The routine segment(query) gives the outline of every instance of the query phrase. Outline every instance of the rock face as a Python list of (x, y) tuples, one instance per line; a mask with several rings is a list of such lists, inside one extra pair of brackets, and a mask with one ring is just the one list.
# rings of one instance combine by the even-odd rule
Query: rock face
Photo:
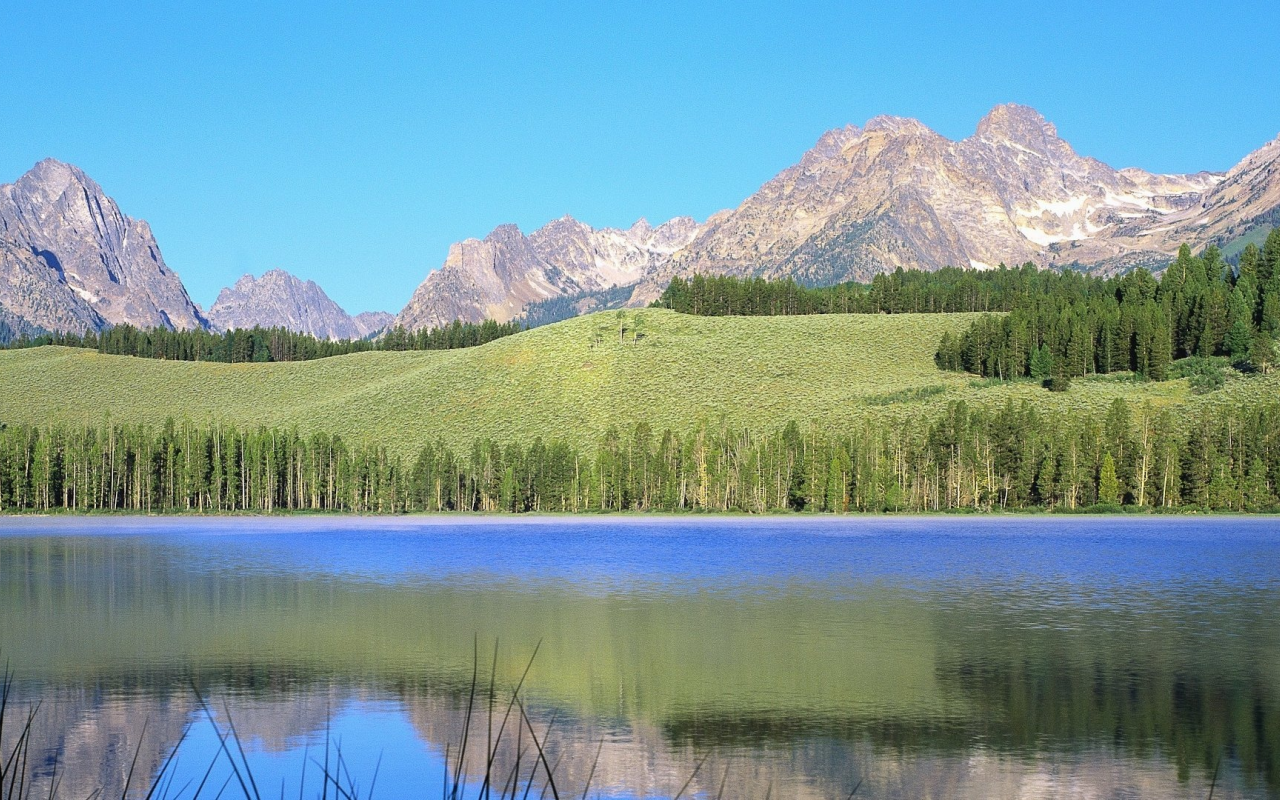
[(242, 276), (233, 287), (223, 289), (208, 313), (209, 322), (215, 330), (245, 329), (255, 327), (279, 327), (325, 339), (354, 339), (363, 338), (386, 327), (394, 317), (386, 312), (368, 312), (352, 317), (327, 296), (317, 284), (309, 280), (304, 281), (283, 270), (272, 269), (256, 280), (252, 275)]
[(1258, 225), (1280, 222), (1280, 138), (1251, 154), (1227, 174), (1158, 175), (1135, 169), (1117, 169), (1077, 153), (1037, 111), (1023, 106), (1005, 105), (993, 109), (966, 140), (950, 141), (913, 119), (882, 117), (825, 133), (810, 151), (734, 209), (718, 213), (701, 226), (687, 219), (674, 222), (681, 235), (665, 237), (662, 248), (637, 247), (625, 270), (599, 255), (595, 237), (626, 238), (633, 232), (594, 231), (566, 217), (525, 238), (513, 226), (500, 227), (482, 241), (469, 240), (453, 247), (443, 269), (429, 275), (398, 320), (414, 328), (451, 319), (512, 318), (525, 303), (575, 291), (588, 284), (636, 285), (630, 303), (637, 306), (657, 298), (672, 276), (697, 273), (794, 278), (811, 284), (865, 279), (899, 267), (935, 270), (947, 265), (979, 268), (1032, 261), (1043, 266), (1073, 265), (1109, 273), (1139, 265), (1161, 267), (1184, 241), (1196, 246), (1228, 242)]
[(76, 167), (47, 158), (14, 183), (0, 186), (0, 307), (29, 324), (48, 330), (81, 332), (124, 322), (141, 327), (195, 328), (206, 324), (176, 273), (167, 267), (147, 222), (126, 217), (96, 183)]
[(526, 304), (550, 298), (635, 284), (692, 241), (701, 229), (691, 218), (677, 218), (655, 228), (642, 219), (626, 230), (606, 229), (597, 230), (566, 215), (526, 236), (514, 225), (502, 225), (482, 240), (469, 239), (452, 246), (443, 266), (423, 281), (395, 322), (411, 329), (440, 326), (456, 319), (473, 322), (488, 318), (506, 322), (520, 314)]

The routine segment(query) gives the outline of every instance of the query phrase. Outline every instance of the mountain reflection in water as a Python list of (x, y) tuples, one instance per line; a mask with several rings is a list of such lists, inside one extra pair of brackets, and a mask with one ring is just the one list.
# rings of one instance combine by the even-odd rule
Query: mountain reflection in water
[[(140, 741), (139, 774), (152, 775), (187, 725), (179, 772), (203, 772), (218, 745), (190, 686), (201, 686), (223, 724), (228, 711), (263, 783), (297, 792), (304, 757), (341, 738), (349, 766), (372, 772), (380, 753), (378, 796), (439, 793), (444, 754), (461, 742), (474, 660), (487, 681), (495, 642), (500, 703), (539, 649), (523, 693), (539, 731), (555, 719), (549, 742), (563, 796), (579, 796), (603, 740), (592, 784), (604, 797), (673, 796), (705, 758), (690, 790), (712, 798), (725, 779), (725, 797), (843, 798), (861, 780), (867, 797), (1206, 797), (1215, 766), (1222, 761), (1214, 797), (1280, 797), (1280, 538), (1274, 519), (929, 518), (921, 519), (679, 519), (413, 520), (4, 520), (0, 525), (0, 657), (10, 660), (23, 698), (42, 701), (35, 738), (43, 776), (59, 761), (63, 796), (83, 797), (96, 788), (118, 796)], [(471, 728), (471, 752), (485, 750), (483, 720)], [(495, 764), (504, 776), (514, 761), (514, 741)]]

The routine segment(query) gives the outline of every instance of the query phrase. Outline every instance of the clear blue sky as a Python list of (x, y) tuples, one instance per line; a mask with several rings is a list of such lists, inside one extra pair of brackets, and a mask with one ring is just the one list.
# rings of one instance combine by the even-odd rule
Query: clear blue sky
[(46, 155), (81, 165), (119, 200), (126, 213), (151, 221), (167, 260), (205, 307), (238, 275), (280, 267), (317, 281), (348, 311), (398, 310), (428, 271), (440, 265), (450, 243), (513, 221), (527, 232), (567, 212), (595, 226), (625, 226), (642, 216), (656, 222), (682, 213), (700, 218), (736, 204), (807, 149), (824, 130), (884, 113), (915, 117), (950, 138), (966, 137), (991, 105), (1012, 100), (1039, 108), (1080, 151), (1112, 164), (1162, 171), (1223, 170), (1280, 132), (1280, 3), (804, 3), (800, 2), (280, 3), (159, 4), (9, 0), (0, 13), (0, 92), (6, 111), (0, 150), (0, 182), (9, 182)]

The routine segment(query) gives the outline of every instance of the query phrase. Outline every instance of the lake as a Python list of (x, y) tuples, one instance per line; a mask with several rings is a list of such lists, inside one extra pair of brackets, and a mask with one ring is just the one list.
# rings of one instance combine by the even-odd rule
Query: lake
[[(319, 796), (324, 760), (364, 797), (441, 796), (465, 739), (464, 796), (477, 797), (490, 749), (495, 786), (551, 771), (561, 796), (644, 797), (747, 798), (880, 798), (1207, 798), (1265, 798), (1280, 798), (1280, 521), (1275, 518), (1114, 517), (740, 518), (314, 518), (274, 519), (0, 518), (0, 654), (15, 676), (3, 754), (13, 745), (19, 711), (38, 700), (28, 756), (39, 797), (56, 771), (63, 797), (119, 796), (127, 780), (136, 793), (190, 797), (205, 778), (200, 796), (245, 796), (218, 743), (231, 724), (252, 774), (247, 793)], [(529, 723), (516, 706), (497, 747), (489, 747), (526, 668), (520, 695)], [(533, 737), (546, 746), (542, 768)]]

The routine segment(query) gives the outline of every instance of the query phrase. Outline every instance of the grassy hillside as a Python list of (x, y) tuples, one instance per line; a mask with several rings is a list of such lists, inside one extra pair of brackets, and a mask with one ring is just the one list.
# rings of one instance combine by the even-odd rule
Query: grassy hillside
[(643, 419), (654, 428), (687, 430), (702, 421), (773, 430), (792, 420), (833, 425), (869, 418), (888, 422), (942, 407), (951, 398), (986, 404), (1026, 397), (1044, 408), (1089, 407), (1103, 409), (1118, 395), (1139, 403), (1209, 405), (1277, 394), (1280, 378), (1234, 379), (1223, 389), (1205, 396), (1191, 395), (1185, 381), (1134, 383), (1118, 377), (1078, 380), (1066, 394), (1052, 394), (1028, 383), (995, 385), (936, 369), (932, 357), (943, 331), (959, 332), (972, 321), (972, 315), (828, 315), (789, 317), (697, 317), (652, 309), (624, 313), (626, 344), (619, 342), (619, 312), (604, 312), (524, 332), (473, 349), (427, 352), (370, 352), (306, 362), (271, 364), (230, 364), (156, 361), (57, 347), (0, 352), (0, 422), (161, 422), (167, 417), (331, 431), (352, 440), (382, 441), (405, 453), (436, 437), (461, 447), (480, 435), (502, 440), (566, 437), (580, 442), (593, 440), (613, 424), (624, 430)]

